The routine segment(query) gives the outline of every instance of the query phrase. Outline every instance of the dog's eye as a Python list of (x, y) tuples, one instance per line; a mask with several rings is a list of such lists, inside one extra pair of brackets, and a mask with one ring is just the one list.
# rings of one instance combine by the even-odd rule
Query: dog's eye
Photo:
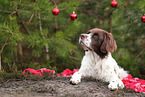
[(98, 33), (95, 33), (93, 36), (93, 38), (98, 38)]
[(86, 33), (88, 34), (92, 33), (90, 32), (90, 31)]

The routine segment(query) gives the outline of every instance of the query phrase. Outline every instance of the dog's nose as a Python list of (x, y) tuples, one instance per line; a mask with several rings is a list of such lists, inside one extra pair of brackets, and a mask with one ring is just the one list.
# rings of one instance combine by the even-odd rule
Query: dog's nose
[(83, 39), (87, 36), (85, 34), (81, 34), (81, 39)]

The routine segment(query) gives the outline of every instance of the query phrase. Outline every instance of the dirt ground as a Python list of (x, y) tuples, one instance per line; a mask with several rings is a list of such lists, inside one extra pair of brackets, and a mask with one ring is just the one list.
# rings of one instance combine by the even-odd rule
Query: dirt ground
[(77, 85), (73, 85), (69, 83), (69, 79), (71, 78), (58, 77), (60, 78), (50, 77), (52, 78), (38, 80), (22, 79), (24, 80), (16, 79), (11, 79), (6, 81), (2, 83), (0, 83), (0, 97), (34, 97), (32, 96), (39, 97), (145, 97), (145, 94), (141, 93), (135, 93), (133, 90), (127, 89), (112, 91), (111, 91), (107, 88), (107, 84), (109, 83), (106, 83), (96, 80), (90, 78), (86, 78), (82, 79), (82, 82)]

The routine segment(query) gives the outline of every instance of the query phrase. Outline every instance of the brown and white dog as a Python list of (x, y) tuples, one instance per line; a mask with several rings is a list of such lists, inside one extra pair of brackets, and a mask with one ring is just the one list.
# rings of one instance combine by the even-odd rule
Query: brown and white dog
[(112, 90), (119, 89), (120, 87), (120, 89), (124, 88), (124, 85), (122, 81), (121, 81), (124, 77), (128, 76), (127, 70), (126, 72), (123, 68), (122, 68), (118, 66), (118, 65), (111, 55), (112, 52), (117, 49), (117, 46), (115, 41), (112, 36), (112, 34), (107, 32), (107, 31), (101, 29), (95, 28), (88, 31), (87, 34), (81, 34), (79, 41), (80, 45), (81, 44), (85, 51), (85, 55), (82, 60), (81, 65), (81, 66), (78, 72), (74, 73), (70, 81), (73, 84), (79, 84), (77, 83), (81, 82), (81, 77), (83, 76), (87, 76), (92, 77), (96, 79), (101, 79), (102, 81), (109, 82), (108, 88)]

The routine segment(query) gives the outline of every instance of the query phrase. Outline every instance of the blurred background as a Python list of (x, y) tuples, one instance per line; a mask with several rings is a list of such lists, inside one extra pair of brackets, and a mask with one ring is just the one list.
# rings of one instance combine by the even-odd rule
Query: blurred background
[[(39, 69), (42, 68), (47, 68), (56, 70), (58, 74), (67, 68), (72, 70), (75, 68), (79, 69), (84, 52), (78, 42), (79, 37), (81, 33), (86, 33), (89, 29), (96, 28), (100, 28), (112, 33), (117, 43), (118, 48), (112, 55), (120, 66), (122, 67), (135, 77), (145, 78), (145, 23), (141, 22), (141, 18), (145, 13), (145, 0), (115, 0), (118, 2), (118, 6), (114, 8), (110, 6), (111, 0), (0, 0), (0, 69), (2, 72), (6, 72), (10, 73), (15, 72), (22, 71), (27, 68)], [(77, 20), (71, 20), (70, 16), (74, 10), (77, 15)], [(53, 15), (52, 11), (56, 6), (60, 11), (59, 15)]]

